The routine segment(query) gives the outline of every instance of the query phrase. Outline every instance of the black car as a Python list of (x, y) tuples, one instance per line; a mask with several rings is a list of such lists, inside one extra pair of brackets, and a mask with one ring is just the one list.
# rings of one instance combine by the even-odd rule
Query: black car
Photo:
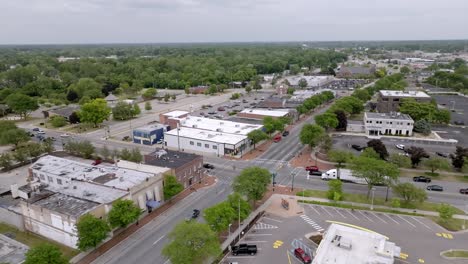
[(214, 169), (215, 168), (214, 165), (206, 163), (202, 165), (204, 166), (202, 167), (209, 169)]
[(465, 123), (461, 121), (454, 121), (454, 124), (457, 125), (465, 125)]
[(283, 137), (285, 137), (289, 135), (289, 131), (284, 131), (282, 134)]
[(461, 189), (458, 191), (462, 194), (468, 194), (468, 188), (464, 188), (466, 189)]
[(437, 152), (436, 151), (436, 155), (440, 156), (441, 157), (448, 158), (449, 155), (445, 153)]
[(361, 147), (363, 146), (353, 144), (351, 147), (356, 150), (359, 151), (361, 151), (367, 147)]
[(198, 218), (198, 217), (200, 214), (200, 210), (196, 209), (193, 209), (192, 215), (191, 218), (194, 219)]
[(255, 255), (257, 252), (257, 246), (255, 245), (244, 244), (240, 244), (237, 246), (232, 246), (232, 254), (236, 256), (237, 255), (242, 254)]
[(417, 177), (413, 177), (413, 181), (416, 182), (424, 182), (429, 183), (431, 182), (431, 178), (424, 176), (415, 176)]
[(441, 191), (439, 192), (443, 191), (443, 187), (438, 185), (430, 185), (425, 189), (432, 191)]
[(314, 171), (310, 170), (309, 173), (309, 175), (316, 176), (320, 176), (324, 173), (321, 171)]

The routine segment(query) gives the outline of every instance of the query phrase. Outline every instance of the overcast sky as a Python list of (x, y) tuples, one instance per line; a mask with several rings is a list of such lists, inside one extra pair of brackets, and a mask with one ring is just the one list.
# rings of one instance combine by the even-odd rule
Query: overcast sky
[(235, 42), (258, 41), (311, 41), (344, 40), (399, 40), (432, 39), (468, 39), (468, 0), (226, 0), (0, 0), (0, 44), (87, 43), (137, 43), (160, 42)]

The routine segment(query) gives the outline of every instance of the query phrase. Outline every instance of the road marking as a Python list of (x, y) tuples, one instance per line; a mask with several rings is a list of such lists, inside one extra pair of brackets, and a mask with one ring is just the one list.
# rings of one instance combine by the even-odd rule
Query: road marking
[(249, 234), (246, 236), (270, 236), (273, 234)]
[(289, 264), (291, 264), (291, 261), (289, 251), (286, 251), (288, 258), (288, 260)]
[[(235, 256), (231, 255), (233, 256), (228, 256), (227, 259), (246, 259), (255, 258), (255, 256)], [(164, 264), (166, 264), (165, 262)]]
[(382, 214), (384, 215), (388, 218), (394, 222), (399, 225), (400, 223), (392, 218), (391, 216), (387, 214)]
[(420, 221), (416, 218), (415, 217), (411, 217), (412, 219), (418, 222), (427, 228), (431, 230), (432, 230), (432, 229), (421, 221)]
[(425, 263), (424, 259), (420, 259), (422, 258), (418, 259), (418, 262), (421, 263)]
[(441, 237), (443, 235), (440, 233), (436, 233), (437, 236)]
[(263, 218), (266, 219), (277, 222), (282, 223), (282, 221), (274, 219), (267, 217), (264, 216)]
[(411, 225), (411, 226), (416, 227), (415, 225), (404, 218), (398, 215), (397, 216)]
[(386, 224), (388, 224), (386, 221), (381, 218), (375, 213), (370, 212), (371, 214), (375, 216), (375, 217), (379, 219)]
[(319, 211), (315, 209), (314, 206), (313, 206), (309, 204), (308, 206), (313, 210), (319, 215), (322, 215), (318, 212)]
[(277, 249), (278, 248), (283, 245), (283, 241), (277, 240), (273, 243), (273, 248)]
[(348, 212), (348, 213), (356, 219), (359, 220), (359, 218), (358, 217), (354, 215), (354, 211), (345, 210)]
[(367, 218), (369, 221), (374, 222), (372, 219), (367, 216), (365, 212), (359, 211), (357, 212), (359, 212), (366, 218)]
[[(447, 239), (453, 239), (453, 236), (451, 234), (445, 233), (441, 233), (441, 235), (442, 236)], [(436, 233), (438, 234), (440, 233)], [(440, 236), (440, 235), (437, 235), (439, 236)]]
[(153, 243), (154, 246), (156, 244), (165, 237), (165, 235), (162, 236)]
[(319, 208), (321, 208), (331, 216), (335, 216), (329, 212), (325, 209), (326, 208), (322, 206)]
[(347, 218), (347, 217), (342, 214), (338, 209), (334, 208), (333, 208), (336, 212), (342, 216), (342, 217)]
[(400, 253), (400, 258), (406, 260), (407, 259), (409, 255), (405, 253)]

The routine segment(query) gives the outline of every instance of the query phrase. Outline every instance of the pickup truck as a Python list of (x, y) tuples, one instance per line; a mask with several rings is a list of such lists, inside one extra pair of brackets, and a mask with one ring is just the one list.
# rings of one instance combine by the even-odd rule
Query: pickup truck
[(235, 256), (241, 254), (255, 255), (257, 252), (257, 246), (255, 245), (244, 244), (240, 244), (237, 246), (233, 246), (232, 249), (232, 254)]

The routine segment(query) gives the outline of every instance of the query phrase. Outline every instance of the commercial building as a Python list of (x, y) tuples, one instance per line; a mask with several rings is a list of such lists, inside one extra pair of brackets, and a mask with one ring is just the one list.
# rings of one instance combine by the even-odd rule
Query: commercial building
[[(195, 128), (215, 132), (221, 132), (230, 134), (241, 135), (246, 135), (252, 131), (262, 129), (263, 125), (257, 125), (235, 122), (230, 121), (226, 120), (221, 120), (202, 117), (192, 116), (188, 116), (184, 118), (174, 119), (178, 121), (179, 127)], [(174, 128), (177, 126), (173, 127), (170, 128)]]
[(262, 109), (257, 108), (255, 109), (250, 109), (248, 108), (243, 110), (237, 114), (238, 117), (254, 119), (259, 119), (261, 120), (266, 117), (278, 118), (285, 117), (289, 117), (293, 118), (294, 114), (292, 110), (284, 109), (274, 109), (276, 110)]
[(300, 88), (299, 83), (301, 79), (304, 79), (307, 83), (306, 87), (304, 88), (311, 87), (317, 87), (325, 84), (333, 80), (333, 76), (294, 76), (290, 77), (286, 77), (290, 86), (294, 88)]
[(325, 233), (316, 251), (316, 254), (313, 258), (312, 264), (348, 264), (346, 263), (361, 264), (375, 263), (384, 264), (393, 264), (395, 257), (399, 257), (402, 249), (392, 242), (389, 242), (386, 236), (368, 230), (360, 229), (348, 226), (332, 223)]
[[(46, 156), (41, 158), (30, 167), (30, 184), (19, 187), (12, 186), (12, 194), (14, 198), (21, 197), (20, 207), (24, 218), (25, 229), (49, 238), (72, 248), (76, 248), (77, 237), (76, 224), (79, 218), (85, 214), (91, 214), (99, 218), (104, 218), (112, 207), (113, 202), (119, 199), (128, 199), (133, 201), (142, 211), (151, 210), (159, 205), (163, 198), (163, 174), (168, 173), (170, 169), (151, 166), (141, 169), (139, 164), (124, 161), (111, 166), (101, 164), (96, 166), (53, 156)], [(119, 166), (133, 167), (135, 169), (127, 169)]]
[(203, 170), (203, 156), (195, 154), (165, 149), (158, 149), (151, 153), (144, 156), (144, 160), (145, 164), (161, 167), (165, 167), (170, 169), (170, 174), (176, 176), (177, 180), (187, 188), (193, 184), (202, 181), (204, 175)]
[(409, 92), (389, 90), (381, 90), (378, 95), (377, 104), (377, 110), (382, 113), (395, 112), (399, 111), (399, 108), (403, 100), (411, 98), (419, 102), (431, 102), (431, 97), (425, 93), (420, 91), (409, 91)]
[(177, 123), (177, 121), (170, 121), (173, 119), (179, 119), (187, 117), (189, 114), (190, 113), (186, 111), (176, 110), (177, 111), (173, 111), (165, 113), (159, 115), (159, 120), (161, 124), (169, 125), (171, 129), (172, 128), (175, 128)]
[(0, 243), (1, 247), (0, 254), (0, 263), (23, 263), (25, 259), (25, 255), (29, 249), (29, 247), (17, 241), (6, 236), (7, 235), (0, 234)]
[(50, 118), (54, 116), (61, 116), (65, 118), (68, 122), (70, 120), (70, 116), (80, 110), (80, 106), (78, 105), (69, 105), (69, 106), (52, 109), (45, 111), (43, 111), (44, 117), (45, 118)]
[(164, 131), (165, 133), (168, 129), (168, 125), (154, 124), (153, 125), (149, 125), (141, 127), (134, 129), (132, 134), (134, 143), (148, 145), (152, 145), (163, 141), (164, 135)]
[(368, 65), (364, 66), (342, 66), (337, 70), (336, 75), (337, 78), (355, 78), (366, 77), (374, 75), (376, 71), (376, 67), (377, 66), (373, 65), (366, 66)]
[(388, 135), (409, 136), (413, 135), (414, 120), (407, 114), (402, 114), (398, 112), (385, 113), (381, 113), (365, 112), (363, 121), (348, 121), (346, 132), (364, 132), (368, 135)]

